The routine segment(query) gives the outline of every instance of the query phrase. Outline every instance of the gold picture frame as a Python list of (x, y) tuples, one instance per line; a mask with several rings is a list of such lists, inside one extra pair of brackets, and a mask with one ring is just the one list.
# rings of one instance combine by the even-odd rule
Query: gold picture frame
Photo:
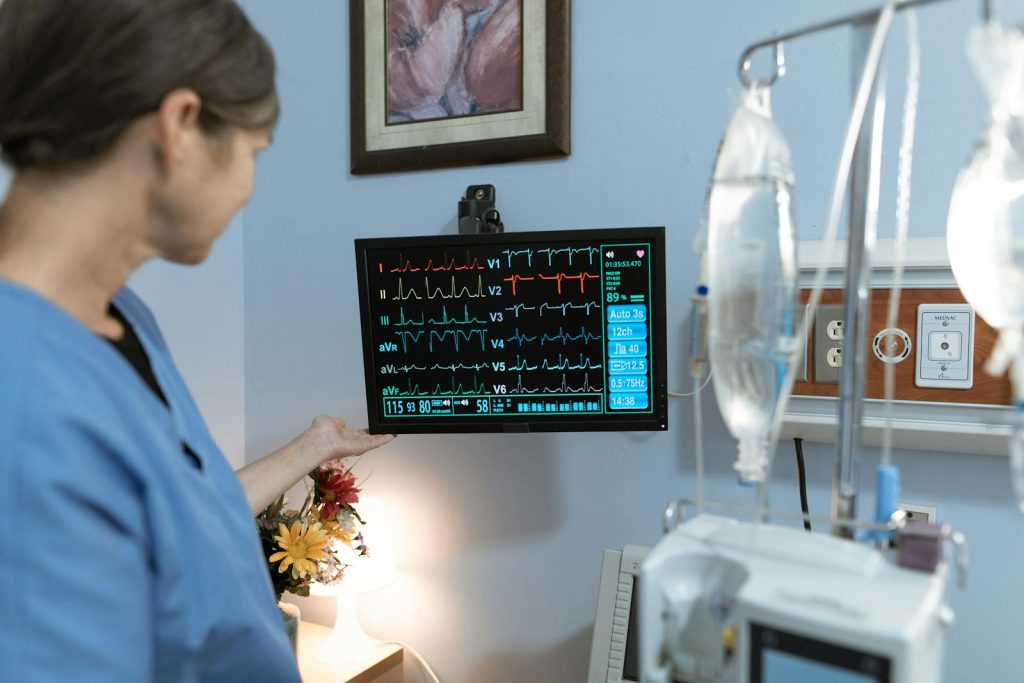
[[(447, 99), (443, 114), (397, 121), (388, 104), (395, 102), (395, 84), (401, 75), (387, 51), (390, 44), (394, 52), (397, 39), (416, 44), (436, 28), (407, 24), (397, 27), (388, 25), (389, 16), (407, 17), (427, 4), (421, 0), (350, 0), (351, 74), (351, 172), (355, 175), (498, 163), (567, 156), (570, 152), (570, 0), (496, 0), (475, 3), (495, 12), (496, 6), (508, 12), (517, 11), (516, 39), (520, 63), (517, 108), (493, 112), (471, 110), (467, 115), (451, 114)], [(470, 3), (432, 3), (451, 11)], [(471, 35), (468, 30), (457, 26), (456, 36)]]

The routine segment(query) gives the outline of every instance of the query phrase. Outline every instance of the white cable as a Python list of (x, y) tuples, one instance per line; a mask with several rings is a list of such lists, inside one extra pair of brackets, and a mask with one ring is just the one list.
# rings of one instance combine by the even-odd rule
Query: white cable
[(693, 429), (694, 433), (697, 486), (697, 494), (698, 514), (703, 513), (705, 500), (704, 463), (702, 417), (702, 401), (701, 392), (710, 379), (712, 373), (710, 371), (706, 380), (696, 391), (693, 403), (694, 419)]
[[(919, 90), (920, 50), (916, 13), (914, 9), (908, 9), (906, 16), (908, 54), (906, 88), (903, 113), (901, 146), (898, 159), (895, 252), (895, 262), (888, 306), (886, 329), (896, 328), (898, 317), (903, 275), (905, 246), (908, 234), (910, 197), (913, 160), (912, 156), (915, 132)], [(895, 363), (884, 363), (884, 398), (885, 402), (884, 425), (882, 437), (881, 466), (892, 465), (892, 415), (895, 387)]]
[[(856, 144), (863, 121), (886, 39), (899, 0), (889, 0), (881, 11), (873, 33), (845, 135), (832, 194), (829, 214), (824, 241), (824, 254), (832, 253), (834, 248)], [(759, 484), (758, 499), (758, 511), (755, 516), (755, 525), (763, 516), (767, 508), (767, 499), (772, 467), (785, 413), (795, 380), (798, 366), (802, 360), (805, 344), (798, 344), (796, 352), (788, 365), (770, 433), (769, 456), (764, 480)], [(806, 339), (822, 294), (825, 278), (830, 266), (823, 262), (817, 269), (799, 339)]]
[(667, 395), (670, 398), (675, 398), (675, 399), (688, 397), (697, 395), (705, 388), (710, 381), (712, 374), (709, 370), (709, 373), (701, 384), (697, 388), (690, 392), (684, 393), (680, 393), (668, 392)]
[(394, 644), (399, 646), (410, 653), (415, 658), (425, 671), (433, 683), (440, 683), (439, 679), (433, 670), (422, 655), (410, 645), (401, 641), (393, 640), (381, 641), (386, 644)]

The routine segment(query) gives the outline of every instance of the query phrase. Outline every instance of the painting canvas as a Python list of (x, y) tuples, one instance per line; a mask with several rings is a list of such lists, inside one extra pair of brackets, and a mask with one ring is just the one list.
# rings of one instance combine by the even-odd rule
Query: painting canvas
[(522, 36), (522, 0), (386, 0), (388, 124), (395, 125), (408, 122), (521, 110), (523, 105)]
[(569, 0), (350, 0), (352, 173), (362, 174), (481, 164), (567, 156), (570, 148), (570, 45)]

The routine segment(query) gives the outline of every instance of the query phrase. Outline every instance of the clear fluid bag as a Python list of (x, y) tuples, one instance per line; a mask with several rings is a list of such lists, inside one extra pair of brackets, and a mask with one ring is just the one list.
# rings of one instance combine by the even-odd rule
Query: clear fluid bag
[(768, 87), (754, 82), (745, 89), (741, 103), (730, 122), (721, 145), (712, 180), (708, 212), (708, 342), (713, 381), (720, 412), (732, 435), (739, 441), (739, 456), (734, 466), (742, 482), (762, 482), (770, 453), (770, 432), (786, 365), (794, 347), (794, 314), (797, 286), (795, 233), (791, 198), (794, 181), (789, 147), (771, 116)]
[[(1019, 331), (1024, 324), (1024, 36), (1019, 29), (989, 23), (976, 27), (971, 33), (968, 50), (973, 66), (991, 102), (991, 118), (967, 167), (958, 175), (951, 199), (947, 229), (947, 246), (952, 270), (964, 295), (986, 322), (1002, 332)], [(993, 370), (1000, 375), (1006, 368), (1010, 358), (1020, 348), (1004, 348), (1018, 335), (1006, 334), (1000, 345), (1002, 351)]]
[(999, 341), (986, 365), (988, 372), (999, 376), (1009, 369), (1013, 386), (1015, 410), (1009, 447), (1011, 478), (1020, 509), (1024, 512), (1024, 341), (1024, 35), (1019, 28), (991, 22), (973, 28), (968, 43), (968, 54), (990, 102), (990, 119), (967, 167), (958, 175), (951, 199), (947, 229), (947, 244), (951, 267), (961, 290), (980, 316), (1000, 333)]

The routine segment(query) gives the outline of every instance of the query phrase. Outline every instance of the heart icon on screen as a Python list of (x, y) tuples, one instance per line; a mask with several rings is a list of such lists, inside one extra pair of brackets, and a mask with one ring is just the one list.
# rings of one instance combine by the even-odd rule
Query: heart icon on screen
[(642, 258), (644, 255), (646, 250), (640, 249), (636, 251), (636, 253), (639, 258)]

